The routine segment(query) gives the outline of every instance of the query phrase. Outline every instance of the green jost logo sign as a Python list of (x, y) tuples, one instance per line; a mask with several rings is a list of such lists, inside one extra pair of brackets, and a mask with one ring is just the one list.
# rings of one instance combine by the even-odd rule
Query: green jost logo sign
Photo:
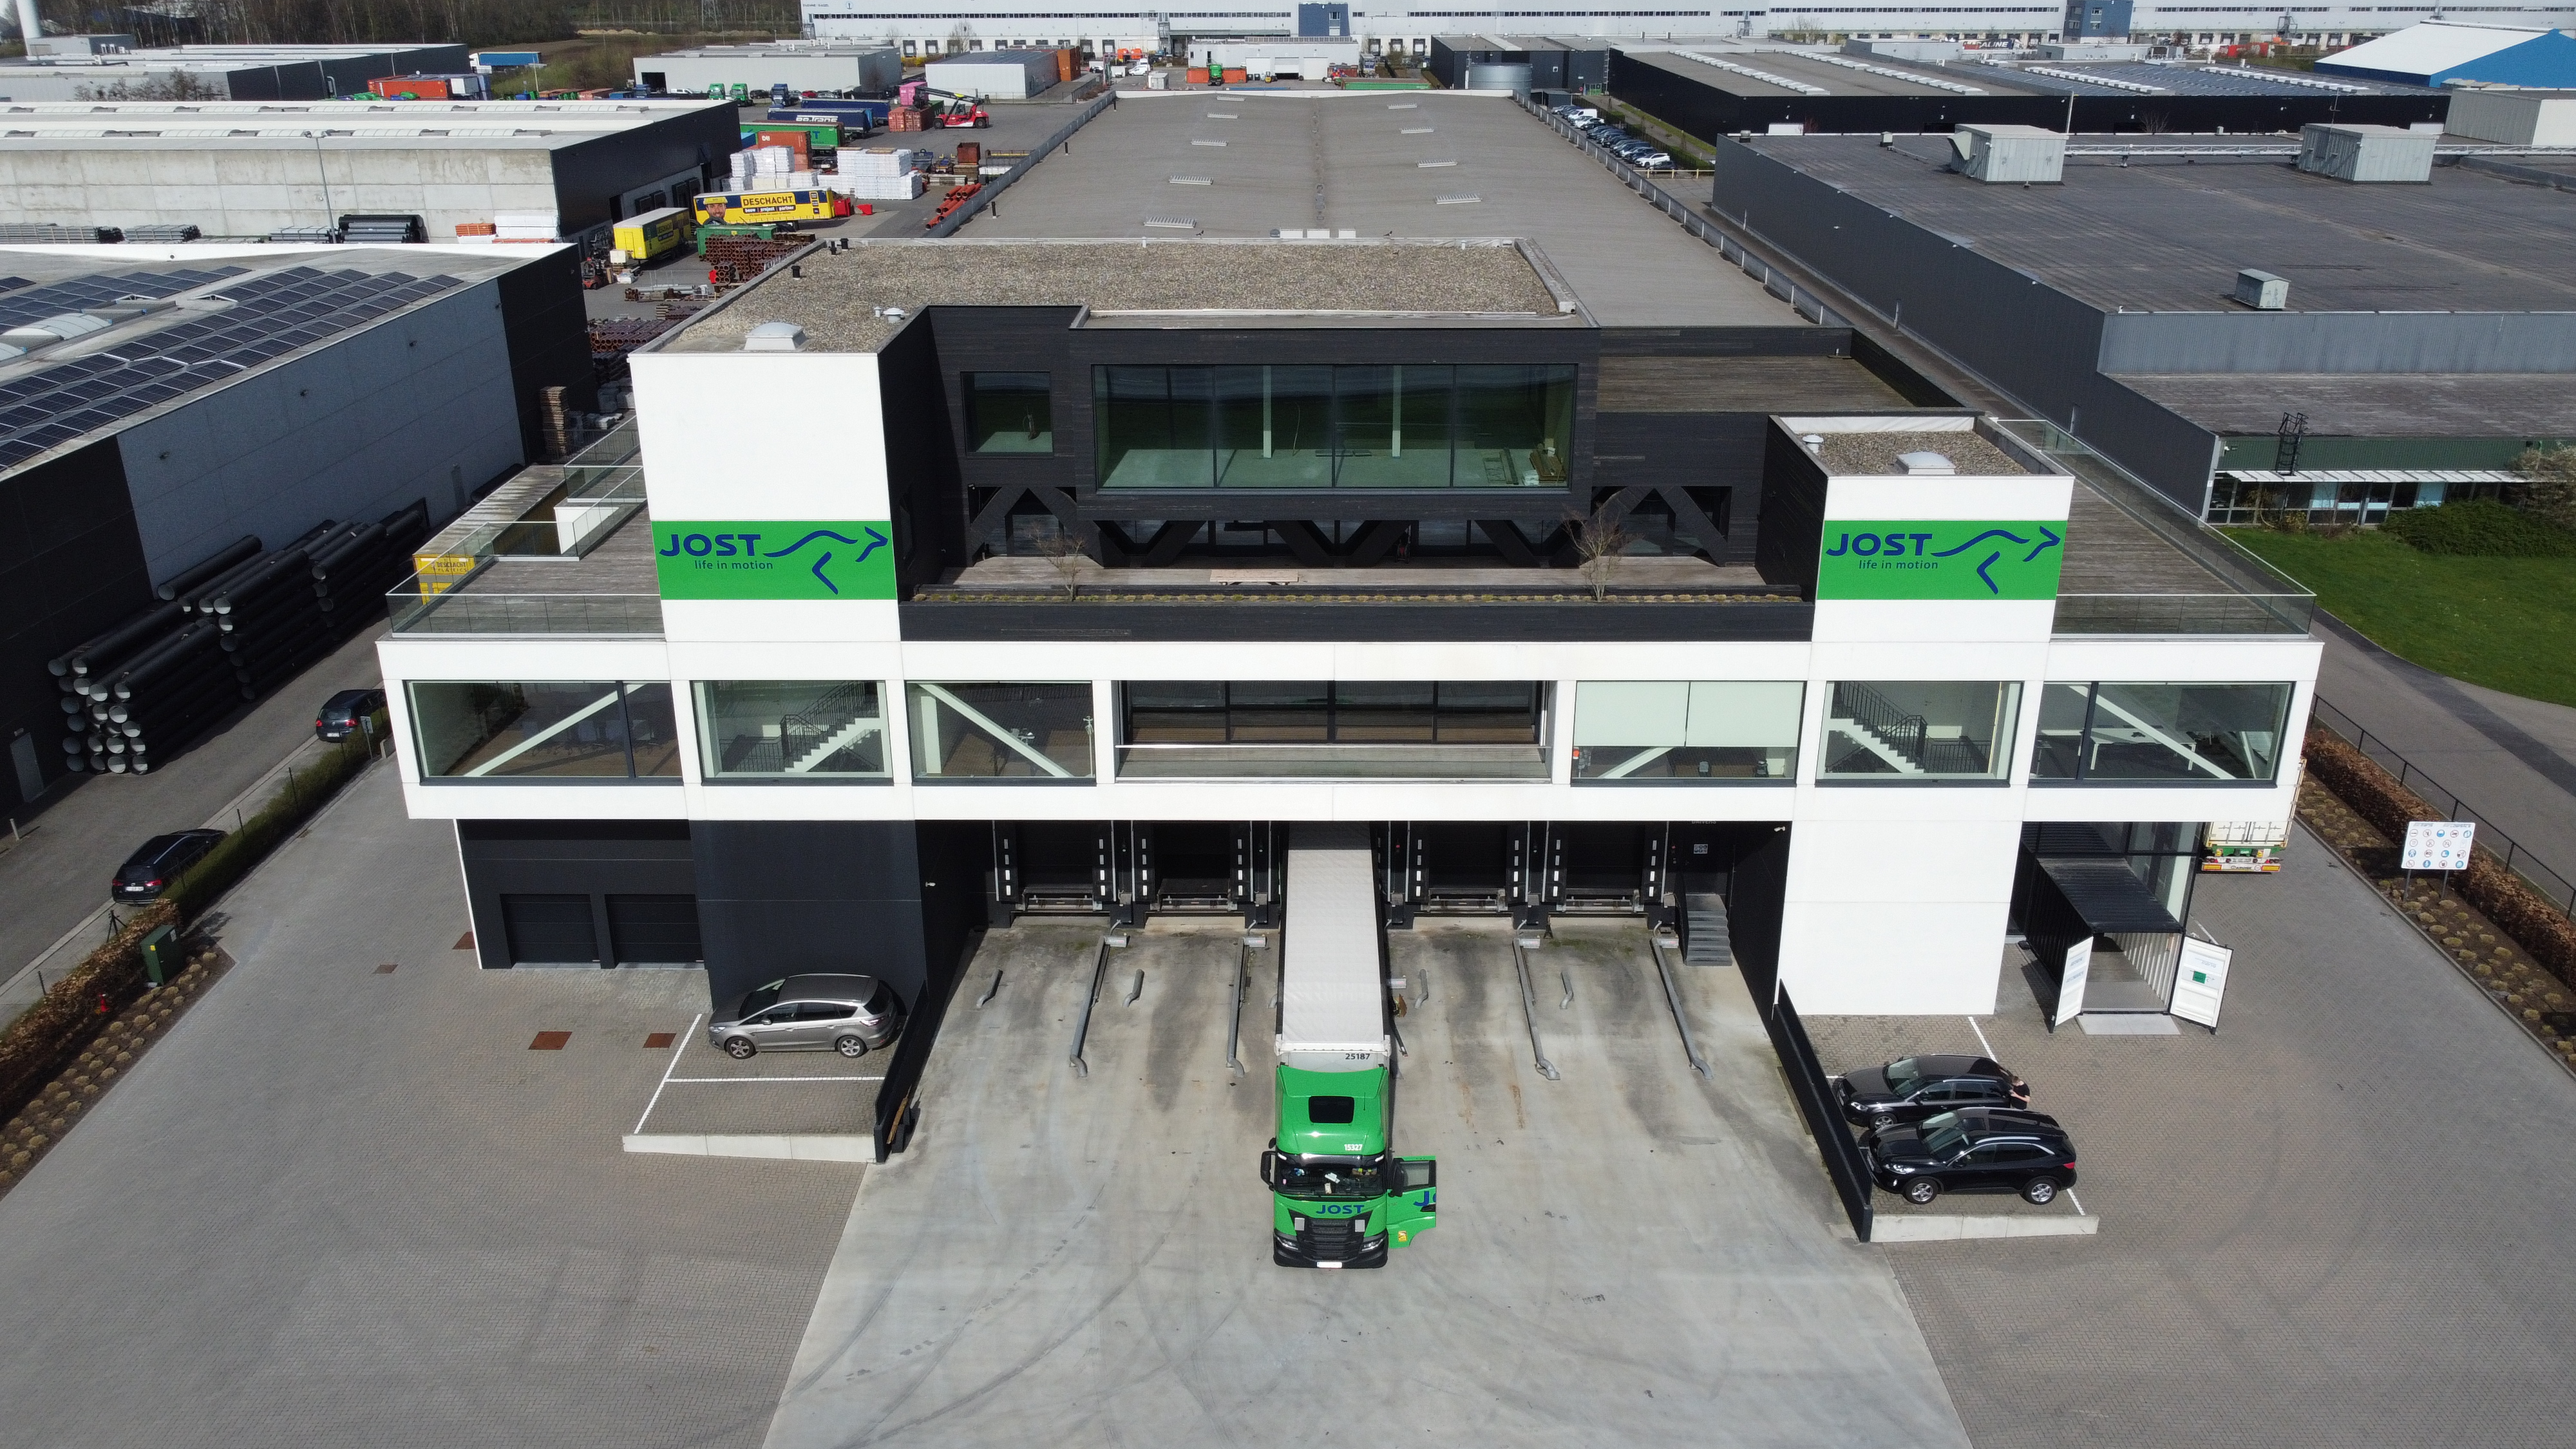
[(890, 525), (885, 521), (656, 522), (653, 527), (659, 592), (667, 600), (893, 600), (897, 594)]
[(1828, 520), (1823, 526), (1817, 598), (1841, 600), (2048, 600), (2057, 597), (2064, 524), (2043, 522), (1871, 521)]

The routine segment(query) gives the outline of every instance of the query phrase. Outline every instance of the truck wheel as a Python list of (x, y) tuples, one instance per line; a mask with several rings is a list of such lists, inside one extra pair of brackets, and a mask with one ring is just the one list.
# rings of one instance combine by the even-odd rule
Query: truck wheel
[(730, 1056), (738, 1060), (747, 1059), (756, 1054), (757, 1049), (754, 1043), (746, 1038), (738, 1036), (727, 1039), (723, 1044), (723, 1049)]
[(837, 1039), (834, 1045), (837, 1052), (846, 1058), (856, 1059), (863, 1056), (868, 1049), (867, 1043), (860, 1037), (853, 1035), (846, 1035)]

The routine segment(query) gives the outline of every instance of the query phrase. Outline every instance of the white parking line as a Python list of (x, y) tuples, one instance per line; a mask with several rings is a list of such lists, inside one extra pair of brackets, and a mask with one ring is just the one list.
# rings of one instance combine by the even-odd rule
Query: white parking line
[(2070, 1188), (2066, 1194), (2074, 1206), (2078, 1215), (2082, 1215), (2084, 1211), (2079, 1198)]
[(1994, 1052), (1984, 1036), (1975, 1018), (1971, 1016), (1966, 1019), (1980, 1042), (1985, 1055), (1990, 1059), (1994, 1057)]
[(786, 1082), (791, 1083), (814, 1082), (868, 1082), (886, 1080), (882, 1075), (870, 1076), (762, 1077), (684, 1078), (666, 1078), (666, 1083), (691, 1084)]
[(681, 1035), (663, 1077), (634, 1130), (640, 1135), (663, 1090), (670, 1082), (679, 1060), (703, 1017), (702, 1013), (693, 1016), (688, 1030)]

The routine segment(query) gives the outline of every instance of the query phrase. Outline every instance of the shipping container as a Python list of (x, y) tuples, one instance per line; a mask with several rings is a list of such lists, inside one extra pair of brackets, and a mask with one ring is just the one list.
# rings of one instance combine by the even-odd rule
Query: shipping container
[(801, 132), (806, 138), (809, 151), (834, 151), (840, 146), (842, 126), (837, 118), (798, 120), (781, 120), (773, 118), (760, 124), (757, 128), (745, 127), (741, 132), (741, 144), (746, 147), (763, 144), (786, 144), (781, 138), (792, 132)]
[(613, 225), (612, 247), (625, 252), (630, 261), (650, 261), (680, 250), (688, 243), (690, 213), (679, 208), (668, 207), (643, 213)]

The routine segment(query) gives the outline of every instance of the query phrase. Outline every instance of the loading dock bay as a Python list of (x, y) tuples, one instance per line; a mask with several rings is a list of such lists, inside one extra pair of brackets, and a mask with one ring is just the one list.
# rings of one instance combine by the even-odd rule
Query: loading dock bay
[[(1442, 1224), (1379, 1273), (1303, 1273), (1270, 1264), (1256, 1160), (1271, 1123), (1271, 959), (1250, 952), (1237, 1071), (1226, 1062), (1235, 972), (1248, 959), (1236, 917), (1168, 917), (1136, 929), (1100, 972), (1096, 925), (1034, 919), (989, 934), (968, 968), (922, 1087), (927, 1109), (911, 1149), (866, 1175), (767, 1439), (779, 1449), (851, 1443), (1312, 1442), (1317, 1410), (1381, 1405), (1365, 1431), (1442, 1442), (1706, 1442), (1717, 1425), (1741, 1443), (1967, 1442), (1890, 1269), (1869, 1250), (1831, 1233), (1837, 1213), (1737, 972), (1672, 966), (1707, 1076), (1691, 1069), (1639, 921), (1565, 920), (1530, 962), (1535, 1011), (1526, 1010), (1507, 921), (1434, 918), (1390, 936), (1391, 974), (1407, 981), (1395, 1144), (1443, 1158)], [(1101, 981), (1077, 1070), (1067, 1059), (1096, 972)], [(1531, 1021), (1557, 1080), (1535, 1066)]]

